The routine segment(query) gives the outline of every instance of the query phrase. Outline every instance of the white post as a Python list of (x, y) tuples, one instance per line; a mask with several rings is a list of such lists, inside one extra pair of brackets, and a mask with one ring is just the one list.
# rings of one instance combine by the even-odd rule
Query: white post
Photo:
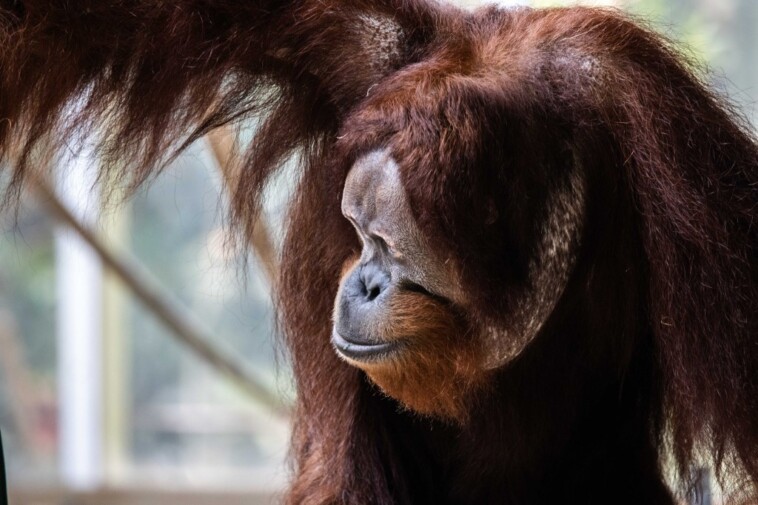
[[(101, 306), (102, 266), (94, 252), (71, 230), (61, 226), (55, 232), (56, 253), (58, 370), (59, 448), (59, 467), (63, 484), (75, 490), (90, 490), (101, 485), (103, 476), (102, 405)], [(84, 224), (92, 224), (98, 213), (99, 198), (93, 192), (96, 175), (96, 163), (90, 151), (85, 151), (73, 158), (65, 155), (58, 164), (58, 192), (61, 199)]]

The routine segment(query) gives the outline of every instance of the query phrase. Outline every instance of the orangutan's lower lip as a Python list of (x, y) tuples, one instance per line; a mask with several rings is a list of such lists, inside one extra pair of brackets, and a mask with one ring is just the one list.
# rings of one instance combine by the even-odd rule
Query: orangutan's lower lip
[(398, 342), (384, 342), (380, 343), (368, 342), (358, 342), (346, 339), (336, 331), (333, 330), (331, 338), (332, 343), (338, 353), (347, 358), (358, 361), (374, 361), (388, 355), (398, 347)]

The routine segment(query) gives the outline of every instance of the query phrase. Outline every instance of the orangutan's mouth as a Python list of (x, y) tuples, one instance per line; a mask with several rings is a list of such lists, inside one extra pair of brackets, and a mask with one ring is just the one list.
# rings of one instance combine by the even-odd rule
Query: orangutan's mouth
[(332, 331), (331, 342), (339, 354), (349, 359), (362, 362), (369, 362), (379, 360), (394, 352), (399, 346), (399, 342), (395, 341), (391, 342), (382, 342), (360, 341), (352, 339), (346, 339), (335, 330)]

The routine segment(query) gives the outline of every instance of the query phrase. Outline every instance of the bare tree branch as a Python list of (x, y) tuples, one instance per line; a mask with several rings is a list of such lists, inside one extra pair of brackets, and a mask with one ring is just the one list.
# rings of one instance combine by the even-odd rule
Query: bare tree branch
[(53, 214), (70, 227), (87, 243), (91, 246), (107, 268), (111, 269), (140, 301), (168, 328), (177, 339), (213, 368), (231, 380), (253, 399), (272, 410), (276, 414), (283, 417), (289, 416), (289, 409), (281, 403), (278, 395), (230, 352), (219, 348), (213, 341), (210, 330), (192, 313), (175, 301), (170, 293), (166, 292), (153, 278), (151, 274), (134, 259), (111, 252), (93, 232), (78, 221), (61, 201), (47, 183), (38, 178), (31, 178), (30, 183), (42, 197)]

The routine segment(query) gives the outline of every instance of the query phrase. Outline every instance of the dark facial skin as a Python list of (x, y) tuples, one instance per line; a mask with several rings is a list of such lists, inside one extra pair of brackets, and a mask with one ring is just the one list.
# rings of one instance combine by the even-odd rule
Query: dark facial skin
[(469, 392), (482, 379), (484, 347), (462, 316), (466, 301), (452, 263), (438, 257), (421, 234), (412, 215), (396, 163), (386, 151), (377, 149), (356, 161), (347, 178), (342, 203), (343, 214), (353, 225), (362, 243), (361, 257), (346, 264), (335, 304), (332, 342), (339, 356), (362, 370), (387, 394), (416, 412), (453, 419), (461, 419), (466, 411), (465, 402)]
[(434, 255), (418, 230), (410, 210), (397, 166), (387, 151), (379, 150), (370, 153), (357, 161), (347, 177), (342, 202), (342, 213), (353, 225), (363, 245), (360, 257), (342, 280), (335, 308), (335, 322), (332, 340), (339, 353), (350, 360), (361, 361), (379, 360), (396, 350), (400, 343), (395, 337), (388, 343), (385, 328), (392, 299), (405, 290), (462, 303), (463, 298), (452, 268)]

